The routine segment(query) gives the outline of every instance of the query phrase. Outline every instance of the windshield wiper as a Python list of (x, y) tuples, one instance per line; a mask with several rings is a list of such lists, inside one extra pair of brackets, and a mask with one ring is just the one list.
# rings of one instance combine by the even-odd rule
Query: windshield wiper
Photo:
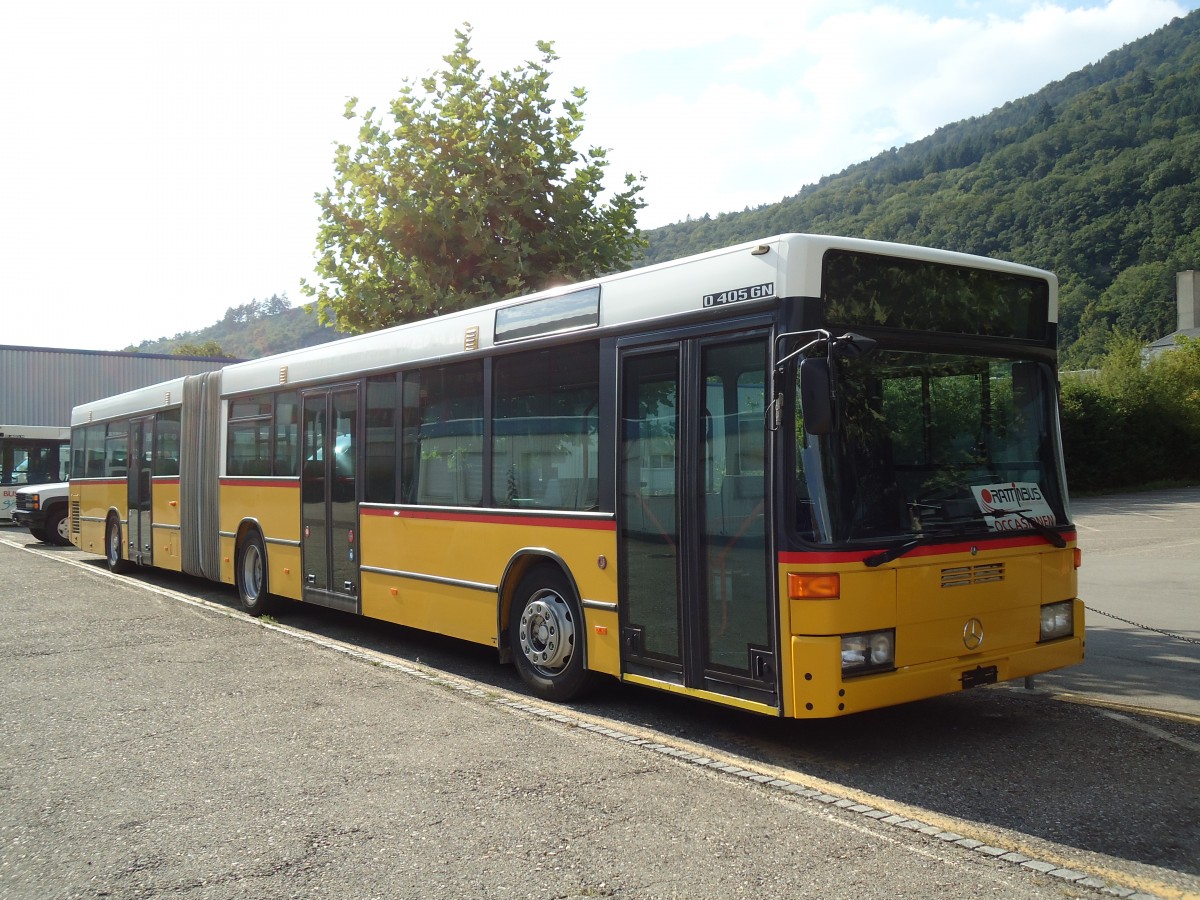
[(1041, 536), (1058, 549), (1066, 548), (1066, 541), (1060, 534), (1039, 521), (1027, 515), (1028, 510), (1013, 509), (1009, 510), (995, 509), (990, 511), (988, 515), (999, 517), (1015, 515), (1028, 525)]
[[(931, 529), (926, 529), (921, 536), (898, 543), (863, 560), (865, 565), (873, 568), (892, 561), (906, 554), (931, 539), (951, 536), (966, 537), (968, 533), (956, 531), (946, 528), (947, 523), (938, 523), (943, 526), (943, 530), (936, 532)], [(1013, 515), (1018, 517), (1052, 545), (1059, 549), (1066, 548), (1066, 541), (1060, 534), (1039, 521), (1027, 515), (1028, 510), (1011, 510), (995, 509), (986, 514), (997, 517)]]
[(864, 564), (869, 567), (875, 567), (894, 560), (916, 548), (923, 542), (923, 538), (915, 538), (894, 545), (863, 560)]
[(942, 523), (938, 526), (924, 528), (916, 537), (902, 541), (862, 560), (867, 567), (877, 567), (883, 564), (894, 560), (908, 553), (919, 546), (940, 538), (953, 537), (962, 538), (965, 534)]

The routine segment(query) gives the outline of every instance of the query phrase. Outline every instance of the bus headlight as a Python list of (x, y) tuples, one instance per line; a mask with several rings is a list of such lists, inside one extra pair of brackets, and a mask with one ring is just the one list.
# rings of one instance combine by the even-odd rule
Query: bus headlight
[(1039, 640), (1043, 642), (1072, 635), (1074, 631), (1073, 620), (1073, 601), (1069, 600), (1041, 606), (1040, 617), (1040, 635)]
[(846, 636), (842, 636), (841, 645), (842, 675), (853, 675), (867, 672), (894, 668), (895, 660), (895, 630), (886, 630)]

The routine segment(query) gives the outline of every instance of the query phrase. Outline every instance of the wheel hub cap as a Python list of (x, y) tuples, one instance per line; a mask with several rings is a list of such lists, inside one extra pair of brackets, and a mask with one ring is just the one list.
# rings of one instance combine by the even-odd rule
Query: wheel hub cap
[(520, 620), (519, 635), (521, 650), (530, 662), (541, 669), (561, 669), (570, 658), (574, 644), (574, 628), (568, 605), (559, 595), (551, 591), (545, 591), (538, 594), (525, 608)]
[(261, 591), (262, 571), (261, 558), (256, 548), (251, 547), (246, 552), (243, 564), (244, 585), (249, 598), (256, 599)]

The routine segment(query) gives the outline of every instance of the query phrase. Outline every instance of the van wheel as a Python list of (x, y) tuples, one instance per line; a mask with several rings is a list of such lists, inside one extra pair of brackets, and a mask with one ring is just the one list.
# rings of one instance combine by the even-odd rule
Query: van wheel
[(509, 641), (515, 663), (522, 678), (536, 696), (546, 700), (561, 702), (581, 697), (593, 684), (593, 675), (584, 668), (584, 643), (586, 635), (579, 601), (564, 575), (559, 570), (542, 567), (527, 574), (518, 585), (509, 618)]
[(251, 530), (243, 541), (238, 551), (235, 577), (240, 601), (245, 611), (252, 616), (260, 616), (269, 611), (271, 604), (271, 598), (268, 591), (268, 580), (265, 548), (260, 533)]
[(60, 546), (66, 546), (70, 544), (69, 521), (66, 508), (60, 506), (52, 510), (48, 515), (46, 529), (46, 535), (43, 539)]
[(105, 544), (106, 548), (106, 565), (110, 572), (118, 574), (128, 571), (129, 565), (122, 555), (122, 536), (120, 523), (114, 519), (110, 518), (107, 523)]

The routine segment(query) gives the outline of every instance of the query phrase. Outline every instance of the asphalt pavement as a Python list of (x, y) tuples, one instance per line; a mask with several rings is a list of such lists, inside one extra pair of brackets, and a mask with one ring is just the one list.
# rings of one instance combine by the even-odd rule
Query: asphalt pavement
[(1200, 720), (1200, 486), (1075, 500), (1072, 505), (1083, 563), (1079, 573), (1079, 592), (1087, 607), (1087, 658), (1082, 665), (1037, 678), (1038, 687), (1071, 692), (1108, 702), (1190, 715)]

